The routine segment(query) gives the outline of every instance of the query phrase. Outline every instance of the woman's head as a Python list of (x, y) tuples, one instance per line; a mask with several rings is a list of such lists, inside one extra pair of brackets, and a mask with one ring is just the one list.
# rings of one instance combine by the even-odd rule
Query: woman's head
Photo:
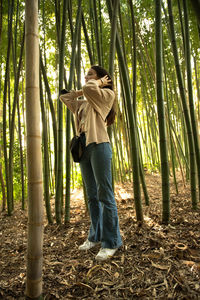
[[(111, 81), (110, 80), (109, 85), (104, 86), (101, 88), (108, 88), (112, 90), (114, 90), (113, 82), (112, 79), (107, 71), (102, 67), (97, 65), (93, 65), (88, 71), (87, 75), (85, 77), (86, 82), (91, 79), (95, 79), (97, 80), (107, 75)], [(107, 126), (109, 126), (114, 123), (115, 118), (116, 114), (116, 99), (115, 99), (112, 107), (106, 118)]]
[(109, 85), (102, 87), (104, 88), (108, 88), (113, 90), (114, 89), (113, 87), (113, 83), (112, 79), (107, 71), (108, 70), (106, 70), (102, 67), (97, 65), (93, 65), (88, 71), (87, 75), (85, 77), (86, 82), (90, 79), (96, 79), (96, 80), (101, 78), (105, 76), (106, 75), (108, 76), (111, 81), (109, 84)]

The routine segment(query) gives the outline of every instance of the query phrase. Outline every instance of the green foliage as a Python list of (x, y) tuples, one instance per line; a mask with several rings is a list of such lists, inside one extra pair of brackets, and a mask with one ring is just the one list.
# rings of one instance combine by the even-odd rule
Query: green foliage
[[(20, 201), (22, 198), (22, 186), (21, 173), (20, 156), (19, 145), (18, 141), (15, 141), (13, 148), (13, 184), (14, 198), (16, 201)], [(23, 151), (23, 161), (26, 162), (26, 153), (27, 152)], [(26, 164), (24, 164), (24, 174), (26, 174)], [(25, 199), (26, 197), (26, 193), (25, 194)], [(26, 189), (24, 190), (26, 191)], [(26, 180), (25, 181), (26, 183)]]
[(81, 188), (83, 185), (82, 178), (80, 170), (79, 169), (76, 173), (76, 175), (74, 185), (76, 188)]

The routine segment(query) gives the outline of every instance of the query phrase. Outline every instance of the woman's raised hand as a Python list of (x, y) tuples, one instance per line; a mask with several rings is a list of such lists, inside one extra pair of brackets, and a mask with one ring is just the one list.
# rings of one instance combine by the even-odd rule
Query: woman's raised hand
[(102, 87), (110, 85), (111, 81), (111, 80), (108, 75), (105, 75), (105, 76), (99, 79), (98, 78), (99, 86), (100, 87)]

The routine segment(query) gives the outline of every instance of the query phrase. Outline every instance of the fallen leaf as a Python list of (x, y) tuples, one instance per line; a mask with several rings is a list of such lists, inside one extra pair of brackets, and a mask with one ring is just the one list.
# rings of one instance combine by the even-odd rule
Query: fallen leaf
[(119, 278), (120, 275), (117, 271), (114, 275), (115, 278)]
[(161, 270), (168, 270), (170, 266), (169, 265), (165, 265), (155, 264), (152, 260), (151, 262), (153, 267), (154, 267)]

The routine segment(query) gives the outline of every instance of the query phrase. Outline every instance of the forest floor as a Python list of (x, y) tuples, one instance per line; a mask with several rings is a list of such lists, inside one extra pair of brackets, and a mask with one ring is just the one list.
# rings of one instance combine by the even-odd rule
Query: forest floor
[[(155, 174), (146, 174), (146, 179), (150, 200), (150, 207), (144, 207), (144, 222), (142, 226), (136, 222), (132, 187), (132, 183), (119, 184), (115, 186), (115, 191), (120, 221), (121, 233), (123, 237), (123, 246), (118, 250), (113, 258), (105, 262), (95, 262), (95, 256), (98, 251), (98, 247), (85, 252), (78, 251), (78, 247), (86, 238), (89, 225), (89, 219), (86, 211), (82, 194), (80, 190), (73, 190), (71, 204), (71, 220), (69, 225), (51, 225), (45, 224), (44, 231), (43, 291), (45, 299), (114, 299), (200, 299), (200, 209), (192, 211), (189, 187), (183, 185), (181, 178), (178, 178), (179, 195), (176, 194), (173, 183), (171, 183), (171, 211), (170, 226), (162, 225), (161, 194), (161, 183), (160, 176)], [(12, 217), (7, 217), (5, 213), (0, 213), (0, 299), (24, 299), (26, 272), (27, 222), (27, 211), (22, 211), (17, 206)]]

